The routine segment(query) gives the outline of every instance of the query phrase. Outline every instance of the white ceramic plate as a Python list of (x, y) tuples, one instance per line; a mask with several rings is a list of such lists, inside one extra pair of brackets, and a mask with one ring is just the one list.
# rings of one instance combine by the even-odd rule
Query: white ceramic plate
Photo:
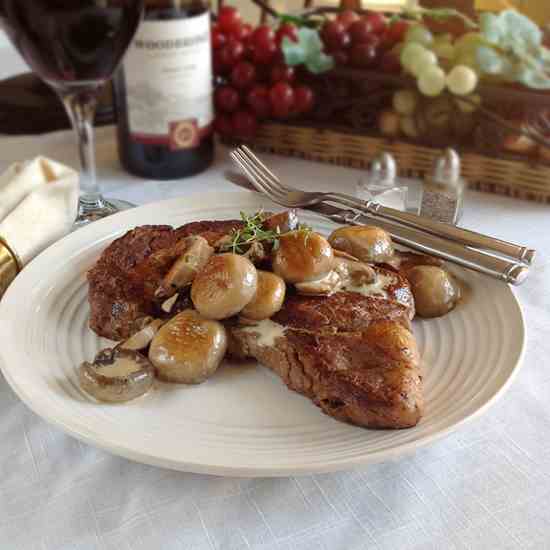
[[(241, 210), (251, 212), (261, 206), (275, 210), (272, 204), (253, 193), (224, 193), (194, 196), (144, 206), (95, 223), (68, 236), (43, 253), (19, 275), (0, 304), (2, 372), (17, 394), (33, 411), (75, 437), (129, 459), (178, 470), (225, 475), (252, 476), (281, 476), (338, 470), (394, 457), (430, 442), (484, 411), (505, 390), (518, 366), (524, 345), (524, 325), (519, 305), (508, 286), (469, 271), (456, 272), (472, 289), (458, 309), (442, 319), (413, 322), (425, 371), (426, 414), (416, 428), (397, 431), (373, 431), (342, 424), (322, 414), (308, 399), (287, 390), (283, 383), (267, 369), (252, 363), (246, 366), (224, 365), (209, 382), (199, 386), (158, 385), (149, 395), (124, 405), (105, 405), (93, 401), (78, 388), (77, 366), (107, 344), (89, 330), (86, 273), (108, 243), (129, 229), (141, 224), (182, 224), (195, 220), (236, 218)], [(305, 211), (301, 219), (327, 235), (335, 225)]]

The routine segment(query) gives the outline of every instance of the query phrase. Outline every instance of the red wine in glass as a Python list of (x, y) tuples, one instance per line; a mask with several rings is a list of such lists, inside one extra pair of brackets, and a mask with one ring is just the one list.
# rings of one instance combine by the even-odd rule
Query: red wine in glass
[(81, 190), (79, 216), (76, 223), (81, 225), (132, 206), (122, 201), (107, 200), (102, 197), (96, 181), (93, 135), (93, 121), (99, 90), (113, 75), (133, 38), (143, 15), (143, 0), (0, 0), (0, 23), (6, 31), (11, 41), (36, 74), (55, 89), (64, 103), (78, 136), (81, 165)]

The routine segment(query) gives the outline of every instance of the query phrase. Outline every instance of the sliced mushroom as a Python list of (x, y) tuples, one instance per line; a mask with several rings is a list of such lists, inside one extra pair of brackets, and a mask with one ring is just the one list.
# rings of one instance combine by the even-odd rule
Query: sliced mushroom
[(349, 260), (343, 257), (335, 258), (335, 269), (341, 276), (344, 285), (351, 284), (354, 286), (376, 283), (377, 275), (376, 270), (371, 266), (363, 262)]
[(233, 241), (233, 238), (231, 234), (227, 234), (225, 235), (224, 235), (216, 241), (213, 245), (214, 249), (218, 251), (221, 251), (226, 250), (231, 248), (231, 245)]
[(252, 300), (241, 310), (241, 315), (252, 320), (261, 320), (269, 318), (279, 311), (283, 304), (286, 293), (286, 286), (284, 280), (278, 276), (270, 272), (257, 270), (258, 280), (257, 290)]
[(162, 311), (168, 314), (170, 314), (179, 298), (179, 294), (174, 294), (174, 295), (163, 302), (161, 306)]
[(296, 230), (298, 228), (299, 222), (297, 210), (294, 209), (276, 214), (270, 214), (263, 222), (263, 228), (267, 230), (275, 231), (281, 234)]
[(123, 343), (119, 344), (118, 348), (137, 351), (145, 349), (151, 342), (161, 327), (164, 323), (164, 321), (159, 319), (155, 319)]
[(459, 285), (455, 278), (448, 272), (440, 267), (423, 265), (411, 268), (407, 273), (407, 277), (410, 283), (415, 302), (416, 313), (421, 317), (428, 318), (443, 316), (454, 308), (460, 299), (461, 295), (461, 290)]
[(335, 258), (341, 258), (357, 262), (360, 261), (356, 257), (344, 251), (333, 248), (333, 251)]
[(303, 295), (318, 296), (329, 296), (340, 290), (343, 286), (344, 282), (342, 277), (336, 269), (319, 279), (309, 281), (295, 284), (295, 287), (298, 293)]
[(249, 259), (255, 265), (260, 263), (264, 261), (268, 256), (268, 255), (264, 246), (261, 242), (254, 241), (248, 249), (243, 256)]
[(402, 273), (406, 276), (406, 272), (416, 266), (421, 265), (429, 265), (441, 267), (444, 267), (445, 263), (443, 260), (432, 256), (405, 251), (396, 250), (393, 257), (386, 261), (385, 263), (396, 270)]
[(392, 257), (394, 253), (393, 244), (390, 236), (386, 231), (374, 226), (348, 226), (337, 229), (330, 235), (329, 240), (334, 249), (338, 249), (351, 255), (363, 262), (381, 263), (386, 261)]
[(237, 314), (251, 301), (256, 293), (258, 278), (256, 269), (250, 260), (237, 254), (228, 253), (213, 256), (194, 280), (191, 289), (191, 298), (196, 309), (205, 317), (209, 319), (219, 320), (227, 318)]
[(119, 348), (107, 349), (100, 352), (96, 357), (93, 363), (85, 362), (79, 367), (79, 382), (84, 391), (101, 401), (113, 403), (126, 402), (145, 394), (153, 385), (155, 374), (154, 368), (148, 359), (136, 351)]
[(169, 298), (180, 289), (192, 283), (198, 272), (202, 269), (209, 259), (214, 253), (214, 248), (209, 245), (207, 240), (200, 236), (191, 236), (184, 239), (186, 246), (184, 251), (165, 276), (155, 294), (159, 298)]
[(287, 282), (292, 283), (300, 283), (319, 279), (324, 277), (332, 270), (334, 260), (333, 249), (325, 238), (318, 234), (310, 231), (297, 230), (280, 236), (278, 247), (274, 253), (272, 265), (273, 271)]
[(216, 371), (224, 357), (227, 347), (227, 334), (223, 325), (219, 322), (206, 319), (194, 310), (185, 310), (163, 326), (151, 344), (149, 352), (149, 358), (157, 370), (157, 374), (160, 379), (170, 382), (189, 384), (197, 384), (203, 382)]

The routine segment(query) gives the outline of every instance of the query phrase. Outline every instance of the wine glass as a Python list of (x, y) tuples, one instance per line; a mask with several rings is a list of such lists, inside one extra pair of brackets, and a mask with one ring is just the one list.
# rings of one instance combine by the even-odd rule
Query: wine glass
[(80, 226), (133, 206), (125, 201), (104, 198), (100, 192), (96, 177), (93, 123), (100, 89), (112, 76), (131, 42), (142, 18), (144, 0), (0, 0), (0, 20), (11, 41), (36, 74), (55, 90), (63, 102), (77, 135), (81, 166), (81, 175), (79, 209), (76, 225)]

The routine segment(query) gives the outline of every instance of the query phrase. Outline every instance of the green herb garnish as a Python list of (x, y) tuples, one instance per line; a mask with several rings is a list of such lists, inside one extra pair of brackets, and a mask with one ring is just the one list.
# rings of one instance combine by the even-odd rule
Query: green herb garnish
[(231, 251), (236, 254), (244, 254), (251, 245), (256, 242), (265, 242), (275, 244), (278, 240), (280, 236), (280, 232), (271, 230), (267, 230), (263, 228), (263, 210), (262, 210), (251, 216), (241, 211), (240, 215), (245, 227), (233, 230), (229, 237), (229, 242), (223, 245), (222, 248), (225, 251)]
[[(241, 220), (243, 221), (244, 227), (235, 230), (228, 236), (228, 241), (221, 246), (221, 250), (226, 252), (230, 251), (236, 254), (245, 254), (250, 247), (255, 243), (268, 243), (272, 245), (273, 249), (277, 249), (281, 237), (283, 234), (278, 225), (275, 230), (265, 229), (263, 226), (265, 220), (263, 209), (250, 216), (244, 212), (240, 212)], [(301, 223), (297, 226), (297, 231), (306, 232), (306, 244), (307, 242), (307, 237), (313, 228)]]

